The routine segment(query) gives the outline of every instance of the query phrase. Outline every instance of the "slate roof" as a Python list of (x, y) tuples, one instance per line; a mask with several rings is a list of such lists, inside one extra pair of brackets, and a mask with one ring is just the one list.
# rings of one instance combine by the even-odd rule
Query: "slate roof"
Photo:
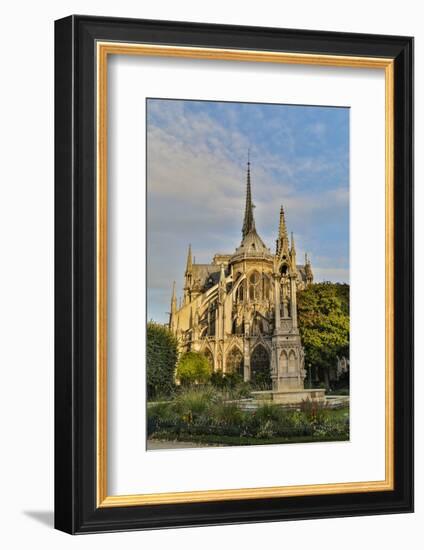
[[(195, 287), (197, 286), (199, 290), (204, 290), (218, 284), (220, 276), (220, 266), (215, 264), (193, 264), (192, 268), (194, 285)], [(306, 274), (304, 265), (297, 265), (297, 270), (301, 281), (306, 282)], [(228, 274), (228, 270), (226, 270), (226, 274)]]
[(221, 267), (215, 264), (193, 264), (192, 269), (193, 277), (193, 281), (195, 286), (199, 286), (201, 289), (206, 288), (213, 286), (219, 282)]
[(256, 229), (252, 229), (249, 233), (244, 236), (241, 243), (234, 253), (233, 258), (237, 256), (241, 255), (245, 257), (258, 257), (267, 256), (271, 257), (270, 249), (266, 246), (258, 234)]

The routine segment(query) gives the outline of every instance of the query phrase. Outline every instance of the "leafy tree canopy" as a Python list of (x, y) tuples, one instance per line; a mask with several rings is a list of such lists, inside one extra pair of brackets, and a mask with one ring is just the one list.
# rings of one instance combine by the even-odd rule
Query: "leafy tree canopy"
[(171, 394), (175, 386), (174, 376), (177, 359), (177, 343), (176, 339), (170, 331), (164, 326), (150, 321), (147, 325), (147, 391), (148, 399), (152, 399), (160, 396), (167, 396)]
[(303, 345), (305, 350), (305, 365), (309, 364), (327, 369), (335, 364), (338, 357), (344, 356), (349, 358), (349, 284), (327, 283), (313, 284), (298, 294), (298, 307), (299, 327)]
[(181, 384), (204, 384), (210, 380), (212, 373), (212, 368), (207, 358), (201, 353), (192, 351), (182, 354), (178, 362), (176, 374)]

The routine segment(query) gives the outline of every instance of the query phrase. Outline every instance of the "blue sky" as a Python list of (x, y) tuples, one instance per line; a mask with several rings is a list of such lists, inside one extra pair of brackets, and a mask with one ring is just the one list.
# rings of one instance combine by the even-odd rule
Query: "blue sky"
[(172, 281), (176, 281), (178, 293), (182, 295), (183, 279), (188, 246), (190, 242), (197, 263), (209, 263), (216, 252), (233, 252), (240, 242), (245, 197), (247, 151), (250, 147), (252, 188), (256, 226), (259, 234), (268, 246), (274, 251), (280, 205), (284, 205), (288, 230), (294, 232), (299, 264), (307, 251), (310, 257), (316, 281), (349, 282), (349, 108), (149, 99), (147, 105), (147, 238), (148, 318), (165, 323), (168, 318)]

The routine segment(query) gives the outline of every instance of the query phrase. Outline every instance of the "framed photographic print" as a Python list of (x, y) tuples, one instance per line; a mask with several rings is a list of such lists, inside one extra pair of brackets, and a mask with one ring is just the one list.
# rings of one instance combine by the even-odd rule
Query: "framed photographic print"
[(78, 533), (405, 512), (413, 510), (413, 132), (413, 38), (78, 16), (57, 20), (55, 28), (55, 316), (55, 526), (62, 531)]

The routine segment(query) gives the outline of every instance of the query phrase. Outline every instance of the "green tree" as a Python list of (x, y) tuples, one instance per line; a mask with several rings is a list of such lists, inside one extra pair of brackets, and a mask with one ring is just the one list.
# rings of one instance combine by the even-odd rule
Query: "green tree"
[(210, 380), (212, 373), (212, 368), (206, 356), (201, 353), (193, 351), (183, 353), (178, 361), (176, 375), (182, 385), (195, 384), (204, 384)]
[(175, 371), (177, 360), (177, 341), (173, 334), (164, 326), (150, 321), (147, 325), (147, 396), (149, 400), (153, 399), (159, 396), (169, 396), (172, 392), (175, 386)]
[(311, 365), (319, 368), (323, 375), (328, 387), (329, 369), (336, 364), (337, 358), (342, 356), (349, 357), (349, 285), (345, 284), (331, 283), (325, 283), (313, 284), (298, 294), (298, 309), (299, 327), (303, 345), (305, 350), (305, 366)]

